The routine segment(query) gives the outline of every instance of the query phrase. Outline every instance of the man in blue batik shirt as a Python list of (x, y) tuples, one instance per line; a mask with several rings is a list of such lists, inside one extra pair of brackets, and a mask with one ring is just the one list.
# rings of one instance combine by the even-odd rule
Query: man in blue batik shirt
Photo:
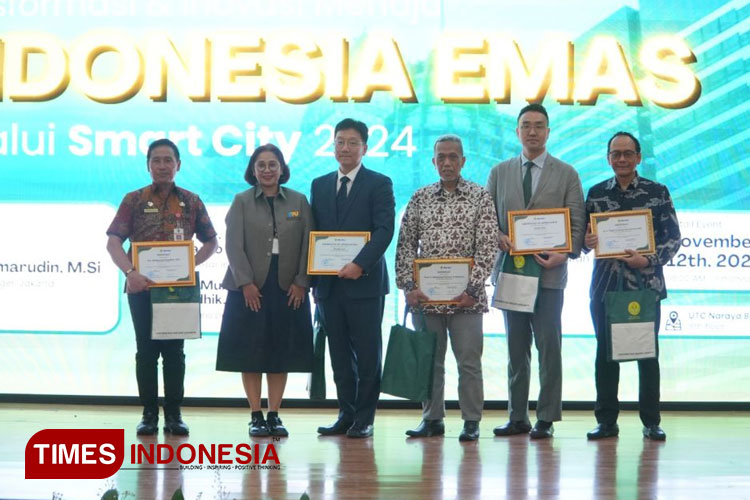
[[(655, 291), (660, 300), (667, 297), (663, 268), (679, 250), (681, 237), (673, 202), (666, 186), (639, 176), (636, 169), (641, 160), (640, 142), (629, 132), (618, 132), (609, 140), (607, 156), (608, 161), (614, 172), (614, 177), (594, 186), (589, 190), (586, 200), (587, 218), (592, 213), (650, 209), (652, 214), (656, 253), (652, 255), (641, 255), (633, 250), (627, 250), (628, 256), (617, 259), (596, 259), (590, 289), (590, 308), (597, 340), (595, 375), (597, 395), (595, 407), (595, 414), (598, 426), (587, 434), (588, 439), (593, 440), (617, 436), (619, 432), (617, 421), (619, 406), (617, 395), (619, 380), (619, 363), (607, 360), (605, 333), (606, 321), (604, 307), (605, 292), (615, 290), (619, 273), (623, 274), (623, 289), (628, 290), (639, 289), (638, 269), (647, 287)], [(638, 360), (639, 378), (639, 408), (644, 437), (654, 440), (666, 440), (666, 435), (660, 426), (660, 373), (658, 357), (649, 359)], [(596, 247), (598, 240), (589, 227), (586, 234), (584, 252)], [(656, 303), (656, 333), (658, 334), (660, 315), (660, 302)]]

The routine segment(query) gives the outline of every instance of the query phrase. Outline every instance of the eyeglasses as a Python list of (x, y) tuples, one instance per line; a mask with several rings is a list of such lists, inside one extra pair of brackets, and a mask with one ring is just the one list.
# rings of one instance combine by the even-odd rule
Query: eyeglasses
[(346, 141), (340, 139), (335, 141), (335, 146), (340, 149), (346, 146), (353, 149), (360, 147), (362, 144), (362, 142), (354, 140), (350, 140)]
[(616, 160), (622, 157), (627, 160), (631, 160), (635, 158), (638, 153), (632, 150), (627, 150), (625, 151), (609, 151), (608, 155), (611, 160)]
[(263, 171), (268, 170), (272, 172), (278, 171), (280, 167), (280, 163), (276, 161), (270, 161), (267, 163), (263, 161), (258, 161), (255, 165), (255, 169), (259, 171)]

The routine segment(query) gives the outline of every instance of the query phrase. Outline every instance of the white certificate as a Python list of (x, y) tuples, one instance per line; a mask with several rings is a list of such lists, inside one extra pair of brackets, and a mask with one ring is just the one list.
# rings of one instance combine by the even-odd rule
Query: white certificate
[(616, 212), (607, 212), (591, 214), (591, 224), (592, 232), (598, 236), (598, 242), (595, 252), (596, 258), (608, 258), (628, 255), (624, 250), (629, 249), (645, 255), (655, 253), (655, 243), (652, 222), (651, 209)]
[(572, 251), (570, 227), (570, 211), (567, 207), (562, 209), (549, 209), (514, 211), (508, 211), (509, 234), (513, 247), (510, 253), (514, 255), (520, 255), (547, 252), (558, 252), (567, 253)]
[(195, 285), (194, 246), (191, 239), (187, 241), (166, 241), (133, 242), (132, 249), (134, 266), (138, 272), (156, 283), (156, 286), (190, 286)]
[(426, 303), (457, 303), (453, 300), (465, 291), (469, 283), (473, 259), (469, 258), (462, 258), (458, 259), (415, 259), (414, 263), (415, 273), (415, 281), (418, 287), (429, 299)]
[(311, 231), (309, 239), (308, 268), (307, 273), (313, 275), (336, 275), (341, 268), (353, 261), (371, 237), (369, 232), (355, 232)]

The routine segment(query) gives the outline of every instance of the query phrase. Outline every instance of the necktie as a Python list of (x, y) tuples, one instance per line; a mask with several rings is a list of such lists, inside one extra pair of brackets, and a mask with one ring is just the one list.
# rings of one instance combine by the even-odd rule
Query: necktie
[(341, 178), (341, 185), (337, 193), (336, 201), (337, 215), (340, 221), (341, 217), (342, 218), (347, 197), (347, 185), (350, 180), (348, 177), (345, 176)]
[(532, 196), (532, 180), (531, 169), (534, 164), (530, 161), (528, 161), (523, 165), (527, 168), (523, 179), (523, 188), (524, 202), (527, 207)]

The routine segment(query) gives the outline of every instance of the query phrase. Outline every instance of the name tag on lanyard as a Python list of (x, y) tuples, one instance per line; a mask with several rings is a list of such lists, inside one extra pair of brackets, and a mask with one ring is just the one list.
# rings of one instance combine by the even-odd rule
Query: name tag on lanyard
[(182, 226), (182, 222), (181, 213), (175, 214), (176, 220), (176, 226), (173, 231), (173, 241), (184, 241), (185, 235), (184, 229)]

